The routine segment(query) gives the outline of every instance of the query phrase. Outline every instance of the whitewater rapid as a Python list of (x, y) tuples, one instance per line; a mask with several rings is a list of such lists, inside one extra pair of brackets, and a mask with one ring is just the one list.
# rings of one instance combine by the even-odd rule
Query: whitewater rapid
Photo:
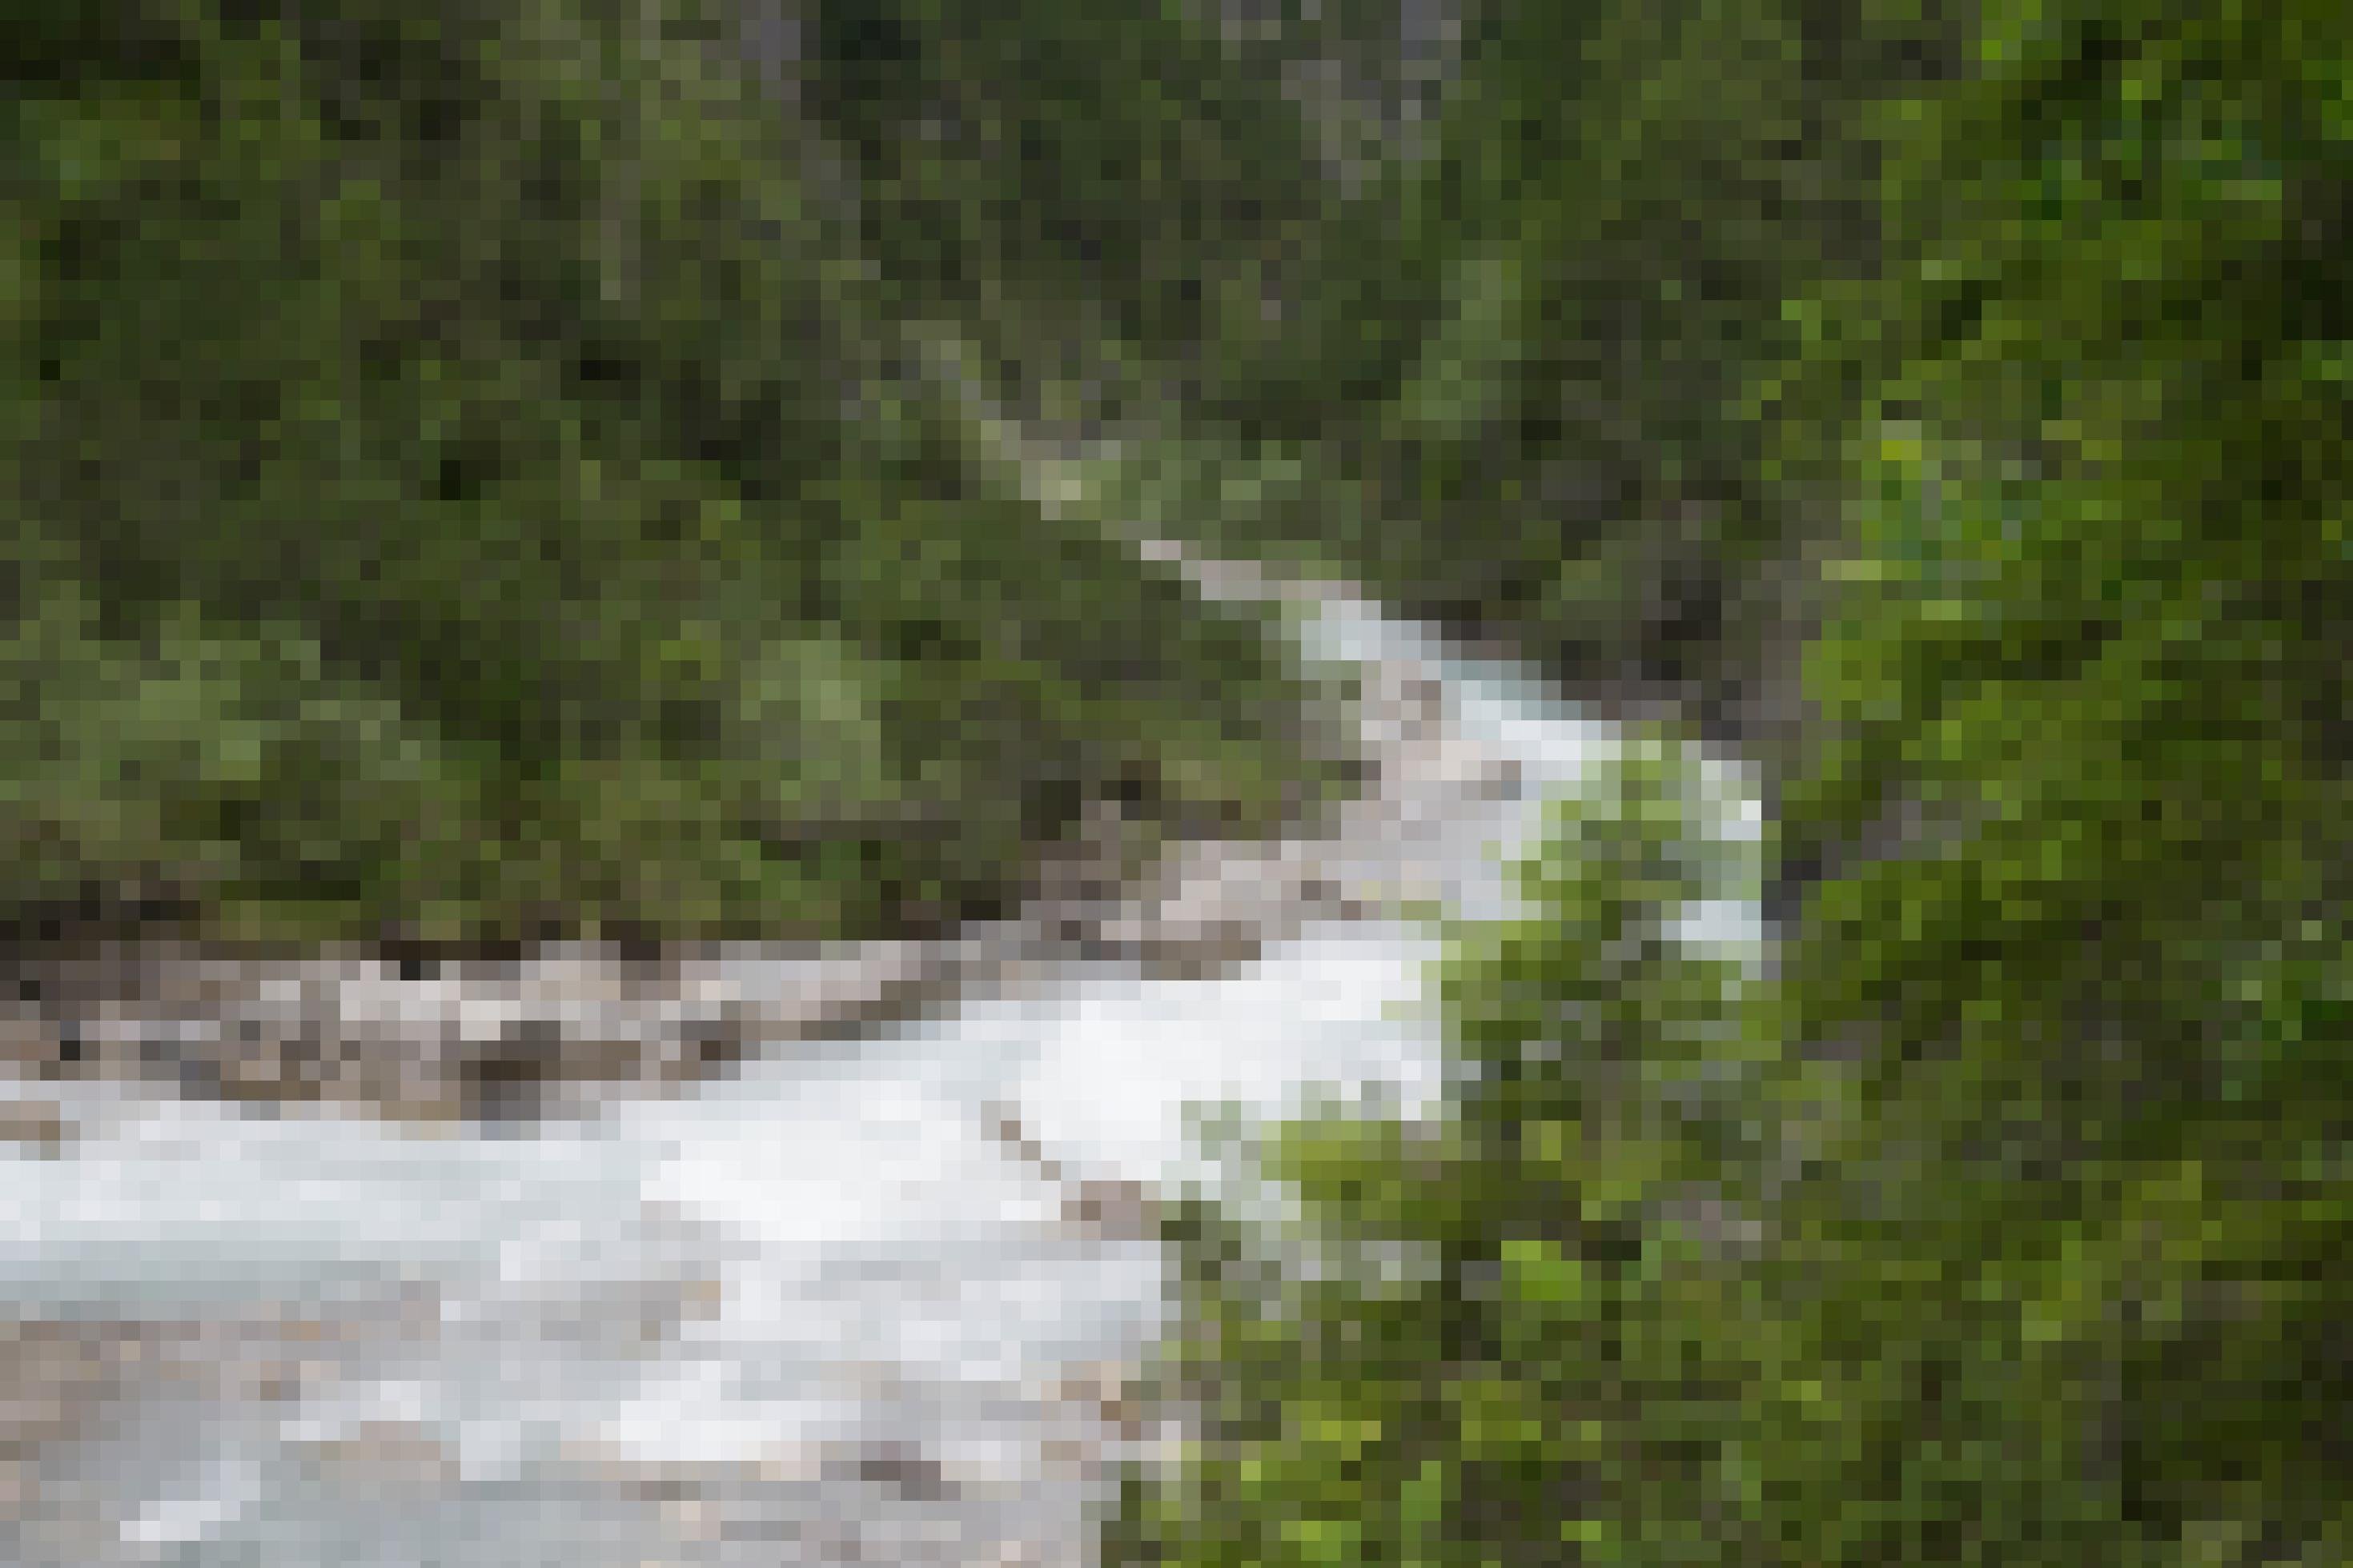
[[(1277, 1113), (1321, 1085), (1426, 1106), (1441, 1087), (1438, 1029), (1422, 1001), (1437, 936), (1412, 920), (1312, 921), (1241, 964), (1188, 980), (1119, 961), (1055, 962), (976, 989), (942, 1015), (851, 1041), (775, 1047), (714, 1081), (503, 1131), (400, 1127), (325, 1107), (260, 1115), (113, 1084), (45, 1087), (68, 1126), (60, 1150), (0, 1152), (0, 1308), (15, 1323), (1, 1371), (0, 1559), (33, 1565), (551, 1565), (1088, 1563), (1115, 1458), (1150, 1452), (1156, 1435), (1124, 1419), (1117, 1385), (1162, 1321), (1163, 1258), (1146, 1233), (1073, 1220), (1069, 1193), (1082, 1182), (1160, 1192), (1217, 1180), (1190, 1137), (1189, 1108), (1225, 1102)], [(1298, 628), (1312, 657), (1356, 664), (1366, 676), (1366, 723), (1423, 725), (1402, 750), (1419, 770), (1314, 847), (1318, 874), (1378, 909), (1424, 900), (1468, 920), (1510, 912), (1503, 858), (1613, 739), (1515, 670), (1451, 658), (1426, 635), (1340, 595), (1309, 606)], [(1708, 910), (1704, 934), (1747, 940), (1752, 910)], [(1733, 832), (1755, 826), (1735, 790), (1725, 809)], [(1033, 1149), (1025, 1159), (995, 1130), (1011, 1122)]]

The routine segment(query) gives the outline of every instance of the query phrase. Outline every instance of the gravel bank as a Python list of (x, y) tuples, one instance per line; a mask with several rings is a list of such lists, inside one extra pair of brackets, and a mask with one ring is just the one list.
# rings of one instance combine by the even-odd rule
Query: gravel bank
[[(748, 945), (680, 949), (649, 959), (596, 947), (554, 948), (525, 958), (422, 963), (354, 951), (284, 958), (151, 943), (16, 961), (13, 998), (0, 1007), (0, 1067), (31, 1080), (111, 1079), (160, 1084), (182, 1094), (254, 1103), (324, 1102), (362, 1107), (401, 1121), (491, 1121), (532, 1115), (587, 1094), (659, 1091), (700, 1079), (767, 1047), (843, 1037), (907, 1018), (1038, 966), (1074, 957), (1139, 962), (1155, 973), (1208, 976), (1314, 921), (1381, 915), (1398, 902), (1393, 878), (1364, 874), (1364, 847), (1407, 843), (1415, 819), (1465, 790), (1501, 798), (1518, 790), (1514, 767), (1447, 729), (1430, 671), (1398, 658), (1366, 669), (1360, 727), (1366, 791), (1297, 837), (1278, 842), (1183, 842), (1124, 887), (1081, 868), (1015, 921), (944, 938), (817, 949)], [(1148, 541), (1146, 557), (1176, 563), (1205, 595), (1347, 604), (1344, 589), (1272, 583), (1250, 566), (1188, 563), (1174, 546)], [(0, 1138), (55, 1141), (36, 1093), (0, 1120)]]

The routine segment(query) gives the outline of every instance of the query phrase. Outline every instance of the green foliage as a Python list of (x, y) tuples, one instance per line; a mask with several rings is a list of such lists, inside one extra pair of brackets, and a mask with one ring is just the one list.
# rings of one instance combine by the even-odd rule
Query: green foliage
[[(1353, 2), (1237, 31), (1200, 7), (832, 0), (811, 8), (796, 110), (764, 90), (721, 11), (575, 0), (294, 7), (161, 0), (95, 8), (39, 0), (13, 22), (0, 132), (0, 479), (9, 518), (0, 668), (0, 830), (16, 867), (0, 918), (17, 935), (125, 912), (253, 936), (882, 931), (997, 907), (1091, 795), (1117, 788), (1172, 823), (1271, 821), (1314, 763), (1264, 618), (1204, 608), (1106, 536), (1114, 521), (1355, 569), (1403, 608), (1506, 632), (1558, 672), (1701, 699), (1751, 682), (1801, 620), (1812, 718), (1774, 773), (1779, 857), (1820, 875), (1764, 970), (1668, 940), (1680, 904), (1754, 889), (1754, 859), (1706, 839), (1685, 752), (1659, 743), (1604, 777), (1530, 868), (1526, 917), (1462, 936), (1440, 985), (1461, 1073), (1433, 1121), (1345, 1114), (1263, 1130), (1240, 1164), (1291, 1205), (1280, 1223), (1195, 1203), (1175, 1227), (1185, 1289), (1164, 1381), (1198, 1426), (1185, 1463), (1137, 1479), (1116, 1543), (1130, 1560), (1198, 1563), (2327, 1563), (2345, 1557), (2348, 1292), (2346, 668), (2353, 29), (2343, 5), (1873, 0), (1472, 5), (1426, 154), (1334, 176), (1335, 150), (1412, 94)], [(971, 343), (981, 394), (1141, 437), (1069, 515), (1024, 501), (954, 395), (907, 366), (923, 340)], [(1302, 71), (1336, 62), (1365, 91), (1301, 94)]]
[(1748, 976), (1739, 957), (1682, 948), (1670, 931), (1683, 903), (1752, 890), (1755, 858), (1713, 839), (1683, 747), (1650, 737), (1562, 812), (1552, 844), (1525, 869), (1525, 916), (1462, 934), (1441, 984), (1458, 1029), (1460, 1082), (1434, 1120), (1358, 1115), (1277, 1125), (1246, 1144), (1236, 1173), (1285, 1194), (1287, 1220), (1257, 1225), (1212, 1210), (1178, 1227), (1184, 1324), (1160, 1373), (1169, 1395), (1194, 1404), (1198, 1444), (1172, 1474), (1138, 1476), (1117, 1544), (1126, 1561), (1179, 1563), (1472, 1563), (1593, 1560), (1694, 1561), (1722, 1523), (1734, 1475), (1707, 1423), (1727, 1419), (1748, 1358), (1749, 1287), (1691, 1216), (1734, 1199), (1717, 1175), (1753, 1138), (1742, 1121), (1752, 1078), (1730, 1029)]
[(817, 119), (849, 149), (864, 189), (860, 233), (892, 291), (918, 310), (944, 303), (980, 334), (1004, 391), (1037, 394), (1041, 378), (1105, 384), (1093, 412), (1146, 413), (1137, 398), (1180, 381), (1187, 396), (1215, 402), (1242, 359), (1262, 359), (1262, 303), (1306, 269), (1315, 243), (1316, 170), (1306, 130), (1273, 70), (1223, 48), (1215, 27), (1177, 4), (1105, 10), (1056, 0), (1022, 0), (980, 7), (928, 0), (828, 0), (813, 7), (807, 96)]
[[(61, 14), (32, 30), (0, 141), (16, 203), (0, 228), (1, 436), (16, 560), (69, 540), (19, 599), (67, 617), (39, 655), (100, 689), (197, 626), (208, 705), (251, 687), (349, 693), (451, 783), (424, 789), (459, 844), (434, 891), (375, 862), (375, 811), (319, 784), (318, 859), (297, 879), (259, 826), (179, 834), (203, 777), (154, 763), (109, 794), (146, 827), (58, 835), (47, 773), (21, 774), (19, 834), (50, 840), (46, 883), (22, 885), (28, 920), (70, 882), (105, 906), (164, 864), (174, 886), (269, 902), (308, 934), (465, 937), (606, 931), (849, 935), (999, 909), (1087, 796), (1140, 776), (1161, 780), (1146, 806), (1260, 826), (1284, 812), (1308, 762), (1286, 721), (1301, 693), (1253, 616), (1202, 613), (1104, 538), (1044, 519), (960, 454), (951, 408), (893, 364), (908, 300), (883, 288), (821, 182), (819, 140), (735, 66), (723, 11), (570, 1), (285, 9), (153, 0), (100, 29), (140, 45), (117, 47)], [(114, 707), (55, 702), (62, 754), (112, 756)], [(297, 679), (246, 666), (299, 646), (317, 668)], [(336, 742), (364, 760), (364, 725)]]
[(1789, 799), (1790, 834), (1846, 869), (1820, 890), (1790, 971), (1786, 1026), (1796, 1038), (1860, 1043), (1838, 1163), (1868, 1178), (1937, 1288), (1938, 1333), (1891, 1314), (1872, 1348), (1884, 1364), (1930, 1363), (1968, 1402), (1888, 1386), (1883, 1418), (1922, 1445), (1912, 1475), (1959, 1500), (1993, 1495), (1962, 1451), (2008, 1452), (2014, 1479), (1989, 1547), (2011, 1561), (2077, 1548), (2114, 1561), (2284, 1560), (2340, 1542), (2347, 1524), (2324, 1411), (2346, 1394), (2346, 1371), (2318, 1325), (2353, 1304), (2335, 1249), (2353, 1217), (2337, 1163), (2346, 1103), (2341, 989), (2346, 750), (2337, 614), (2352, 586), (2339, 543), (2346, 395), (2313, 367), (2353, 303), (2325, 230), (2353, 174), (2317, 83), (2343, 76), (2353, 39), (2337, 8), (2302, 7), (2259, 21), (2231, 8), (1989, 7), (1968, 79), (1919, 104), (1892, 138), (1886, 185), (1893, 263), (1870, 354), (1885, 377), (1855, 435), (1856, 534), (1839, 569), (1852, 585), (1814, 650), (1814, 688), (1833, 730)]
[[(1360, 1119), (1276, 1129), (1253, 1167), (1295, 1201), (1289, 1231), (1216, 1212), (1188, 1215), (1167, 1392), (1200, 1413), (1198, 1447), (1172, 1469), (1137, 1476), (1121, 1543), (1132, 1562), (2322, 1564), (2353, 1550), (2342, 1426), (2353, 1293), (2346, 927), (2345, 495), (2348, 23), (2343, 7), (2039, 4), (1883, 8), (1831, 30), (1853, 89), (1841, 131), (1872, 203), (1870, 265), (1767, 271), (1728, 309), (1734, 340), (1755, 345), (1731, 416), (1782, 427), (1694, 437), (1736, 486), (1804, 480), (1840, 517), (1806, 677), (1819, 716), (1781, 788), (1780, 855), (1820, 871), (1765, 976), (1637, 941), (1689, 882), (1642, 793), (1538, 863), (1535, 914), (1466, 947), (1443, 984), (1462, 1081), (1432, 1129)], [(1566, 273), (1611, 231), (1510, 219), (1465, 245), (1467, 289), (1398, 416), (1449, 442), (1492, 438), (1505, 361), (1461, 348), (1482, 332), (1518, 353), (1541, 260)], [(1655, 20), (1533, 7), (1523, 22), (1642, 39), (1614, 102), (1671, 90), (1673, 55)], [(1592, 269), (1566, 286), (1580, 335), (1625, 300)], [(1779, 68), (1769, 48), (1721, 84), (1749, 112)], [(1928, 43), (1928, 68), (1897, 68), (1873, 32)], [(1599, 593), (1646, 580), (1623, 560), (1593, 576)], [(1566, 43), (1524, 68), (1565, 69)], [(1464, 166), (1493, 152), (1465, 130)]]
[[(1327, 489), (1304, 526), (1341, 539), (1383, 589), (1411, 611), (1505, 635), (1555, 671), (1605, 684), (1629, 672), (1711, 698), (1739, 679), (1748, 574), (1809, 524), (1762, 465), (1762, 426), (1746, 416), (1745, 395), (1797, 335), (1777, 309), (1783, 298), (1863, 263), (1868, 247), (1852, 120), (1872, 88), (1841, 40), (1860, 28), (1834, 7), (1691, 2), (1665, 6), (1473, 6), (1470, 48), (1427, 163), (1399, 168), (1376, 204), (1388, 231), (1356, 264), (1397, 279), (1362, 290), (1367, 302), (1331, 329), (1363, 339), (1404, 328), (1407, 346), (1370, 357), (1341, 340), (1310, 352), (1371, 382), (1324, 421)], [(1344, 268), (1341, 298), (1360, 293)]]
[(427, 910), (460, 898), (465, 830), (480, 820), (479, 784), (379, 694), (322, 675), (316, 647), (293, 628), (220, 637), (185, 608), (167, 618), (144, 649), (97, 637), (94, 613), (69, 583), (57, 584), (0, 651), (1, 729), (14, 905), (27, 915), (70, 920), (88, 895), (84, 880), (100, 867), (118, 879), (109, 898), (171, 906), (210, 905), (224, 923), (253, 936), (281, 933), (319, 905), (378, 899)]

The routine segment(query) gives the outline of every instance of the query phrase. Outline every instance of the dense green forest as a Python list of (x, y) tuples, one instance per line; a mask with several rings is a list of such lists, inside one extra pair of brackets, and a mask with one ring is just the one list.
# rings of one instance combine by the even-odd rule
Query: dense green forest
[[(887, 100), (867, 77), (876, 27), (836, 28), (830, 67), (801, 95), (762, 68), (752, 20), (726, 7), (574, 3), (298, 6), (158, 0), (95, 6), (43, 1), (11, 14), (6, 129), (6, 553), (5, 925), (22, 936), (126, 930), (448, 942), (563, 936), (850, 935), (934, 928), (1018, 900), (1033, 861), (1099, 796), (1121, 798), (1139, 833), (1263, 830), (1334, 785), (1339, 761), (1301, 731), (1302, 682), (1253, 617), (1203, 608), (1093, 529), (1056, 523), (969, 450), (960, 415), (913, 369), (913, 329), (1000, 321), (999, 285), (1063, 300), (1092, 293), (1157, 341), (1189, 328), (1136, 292), (1190, 221), (1127, 228), (1090, 284), (1029, 237), (938, 231), (962, 249), (1004, 246), (1008, 264), (981, 279), (904, 255), (923, 175), (904, 155), (844, 184)], [(898, 82), (913, 102), (967, 69), (953, 58)], [(1145, 120), (1132, 157), (1154, 157), (1170, 127)]]
[[(2346, 975), (2348, 394), (2353, 394), (2353, 14), (2333, 0), (1463, 0), (1454, 5), (890, 0), (275, 5), (265, 0), (36, 1), (12, 16), (0, 262), (11, 616), (0, 741), (14, 930), (141, 918), (270, 935), (880, 931), (1003, 906), (1036, 850), (1107, 794), (1158, 826), (1262, 826), (1336, 784), (1270, 627), (1144, 569), (1097, 524), (1124, 511), (1224, 550), (1336, 566), (1406, 611), (1514, 647), (1569, 691), (1672, 712), (1564, 812), (1517, 921), (1458, 932), (1440, 985), (1460, 1072), (1433, 1121), (1340, 1112), (1241, 1132), (1231, 1157), (1298, 1197), (1290, 1222), (1190, 1202), (1170, 1229), (1184, 1286), (1159, 1382), (1198, 1428), (1180, 1462), (1132, 1479), (1113, 1542), (1134, 1563), (2329, 1564), (2351, 1557), (2353, 992)], [(1037, 509), (920, 362), (945, 341), (1042, 437), (1120, 443), (1095, 511)], [(1760, 846), (1712, 842), (1695, 783), (1701, 742), (1758, 763), (1771, 815)], [(1775, 935), (1761, 955), (1690, 950), (1666, 935), (1683, 901), (1762, 895)]]
[[(1658, 733), (1576, 804), (1527, 873), (1528, 917), (1461, 935), (1442, 979), (1460, 1080), (1434, 1123), (1344, 1113), (1254, 1131), (1233, 1157), (1298, 1199), (1283, 1225), (1194, 1204), (1176, 1229), (1185, 1286), (1163, 1385), (1199, 1426), (1185, 1461), (1134, 1483), (1118, 1537), (1125, 1561), (1195, 1563), (2339, 1563), (2353, 1552), (2346, 1439), (2353, 1299), (2343, 632), (2353, 588), (2346, 525), (2353, 20), (2337, 5), (1606, 4), (1496, 6), (1444, 121), (1438, 163), (1395, 183), (1394, 233), (1438, 305), (1292, 455), (1366, 497), (1357, 540), (1309, 485), (1294, 533), (1458, 624), (1509, 630), (1570, 682), (1680, 695), (1685, 718), (1766, 761), (1776, 810), (1765, 858), (1702, 837), (1690, 731)], [(1668, 939), (1680, 904), (1772, 887), (1779, 940), (1746, 963)]]

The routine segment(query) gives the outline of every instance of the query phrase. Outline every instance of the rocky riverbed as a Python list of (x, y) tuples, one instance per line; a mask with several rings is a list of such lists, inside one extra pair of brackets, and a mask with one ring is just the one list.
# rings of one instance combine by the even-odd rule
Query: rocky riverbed
[[(1192, 1153), (1186, 1107), (1229, 1100), (1272, 1111), (1318, 1082), (1426, 1096), (1438, 1081), (1434, 1031), (1415, 1008), (1431, 939), (1400, 912), (1427, 906), (1476, 917), (1509, 907), (1497, 860), (1607, 737), (1505, 670), (1472, 669), (1345, 594), (1296, 591), (1310, 651), (1358, 667), (1368, 789), (1287, 842), (1179, 846), (1141, 880), (1066, 890), (1002, 927), (941, 942), (804, 953), (754, 948), (677, 952), (650, 963), (589, 949), (427, 968), (356, 954), (275, 963), (187, 952), (94, 952), (26, 974), (1, 1049), (16, 1067), (0, 1152), (0, 1559), (40, 1566), (390, 1564), (1084, 1563), (1114, 1464), (1169, 1436), (1127, 1396), (1126, 1370), (1157, 1324), (1163, 1284), (1152, 1221), (1160, 1194), (1214, 1179)], [(1295, 593), (1237, 569), (1203, 568), (1204, 592)]]
[[(1364, 665), (1359, 731), (1366, 791), (1325, 818), (1281, 841), (1179, 841), (1137, 879), (1112, 880), (1107, 858), (1064, 864), (1019, 919), (945, 937), (814, 950), (750, 944), (676, 949), (649, 958), (594, 946), (555, 947), (524, 957), (426, 962), (358, 951), (279, 958), (156, 942), (18, 960), (12, 997), (0, 1003), (0, 1066), (27, 1083), (0, 1105), (0, 1140), (54, 1145), (64, 1131), (32, 1084), (73, 1079), (144, 1080), (180, 1093), (257, 1104), (330, 1101), (406, 1121), (512, 1120), (602, 1092), (662, 1092), (704, 1078), (756, 1050), (837, 1037), (905, 1019), (1029, 970), (1077, 958), (1145, 963), (1157, 973), (1207, 976), (1315, 921), (1396, 913), (1415, 823), (1464, 797), (1510, 798), (1520, 790), (1520, 763), (1448, 722), (1442, 685), (1428, 660), (1399, 655)], [(1273, 584), (1246, 564), (1186, 564), (1205, 595), (1286, 598), (1362, 617), (1371, 610), (1338, 587)], [(1182, 561), (1173, 545), (1150, 543), (1148, 553)]]

